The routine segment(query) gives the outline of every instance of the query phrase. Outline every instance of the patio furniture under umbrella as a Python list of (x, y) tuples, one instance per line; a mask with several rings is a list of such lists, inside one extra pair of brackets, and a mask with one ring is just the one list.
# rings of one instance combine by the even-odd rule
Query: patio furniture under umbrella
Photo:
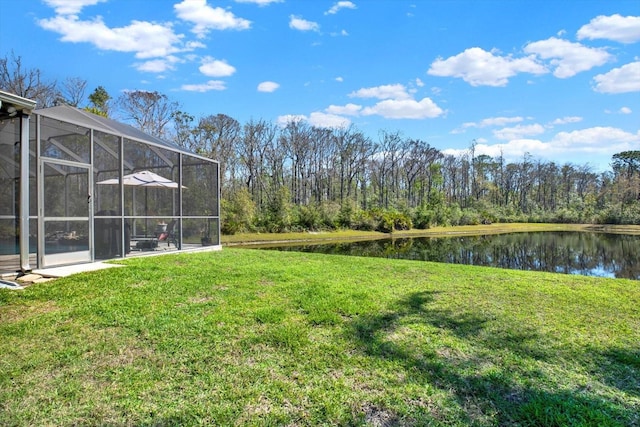
[[(163, 188), (178, 189), (179, 184), (148, 170), (144, 170), (142, 171), (136, 172), (129, 174), (123, 176), (123, 185), (128, 186), (148, 188), (150, 187), (155, 188)], [(98, 182), (96, 184), (107, 185), (118, 185), (120, 182), (119, 178), (113, 178)], [(148, 214), (147, 209), (148, 205), (147, 194), (145, 191), (145, 217)], [(181, 188), (185, 189), (188, 187), (182, 186)], [(147, 222), (145, 218), (145, 230)]]

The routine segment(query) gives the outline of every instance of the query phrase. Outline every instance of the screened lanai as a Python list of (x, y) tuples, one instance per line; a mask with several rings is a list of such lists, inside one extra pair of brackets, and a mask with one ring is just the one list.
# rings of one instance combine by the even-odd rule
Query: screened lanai
[(13, 117), (0, 117), (0, 156), (11, 159), (2, 169), (0, 195), (3, 216), (0, 216), (0, 239), (3, 260), (0, 269), (4, 271), (16, 271), (155, 253), (220, 247), (219, 230), (219, 182), (217, 162), (188, 152), (173, 144), (146, 134), (130, 126), (68, 106), (63, 106), (24, 112)]

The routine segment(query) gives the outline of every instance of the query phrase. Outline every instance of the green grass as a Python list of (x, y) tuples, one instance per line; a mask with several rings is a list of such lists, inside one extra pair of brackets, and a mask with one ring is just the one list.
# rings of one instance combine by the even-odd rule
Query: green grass
[(421, 426), (425, 425), (624, 426), (640, 425), (640, 284), (636, 281), (593, 278), (408, 261), (224, 248), (221, 252), (170, 255), (126, 260), (127, 267), (82, 274), (16, 291), (0, 290), (0, 426), (57, 425), (334, 425)]

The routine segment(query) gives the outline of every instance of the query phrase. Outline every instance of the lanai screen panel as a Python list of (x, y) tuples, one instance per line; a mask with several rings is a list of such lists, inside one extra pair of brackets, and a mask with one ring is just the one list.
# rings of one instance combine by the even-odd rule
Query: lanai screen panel
[[(124, 143), (123, 165), (125, 182), (124, 189), (124, 211), (127, 230), (132, 240), (136, 240), (135, 247), (141, 246), (146, 249), (146, 239), (156, 238), (159, 244), (161, 236), (171, 224), (172, 234), (171, 244), (167, 241), (166, 249), (176, 250), (180, 248), (179, 197), (179, 154), (171, 150), (125, 138)], [(173, 187), (144, 180), (130, 179), (128, 185), (125, 177), (143, 172), (145, 178), (154, 173), (160, 179), (174, 183)]]
[[(177, 183), (179, 179), (179, 156), (177, 152), (127, 139), (124, 139), (124, 175), (142, 171), (149, 171), (169, 180)], [(179, 215), (178, 194), (178, 188), (171, 188), (150, 185), (146, 186), (127, 185), (124, 189), (125, 193), (125, 216), (148, 217), (173, 217)]]
[(20, 264), (18, 239), (19, 233), (18, 222), (20, 160), (20, 145), (19, 141), (20, 131), (20, 119), (5, 119), (0, 122), (0, 261), (0, 270), (17, 270)]
[(93, 135), (93, 163), (94, 185), (93, 195), (94, 203), (94, 254), (96, 259), (108, 259), (121, 256), (129, 250), (126, 240), (123, 245), (121, 185), (102, 185), (97, 183), (107, 180), (119, 180), (121, 157), (120, 149), (121, 138), (115, 135), (94, 130)]
[(122, 216), (120, 185), (101, 185), (97, 183), (111, 179), (118, 179), (120, 172), (120, 137), (110, 134), (98, 131), (94, 131), (93, 139), (94, 143), (93, 168), (94, 178), (94, 208), (95, 216)]
[(37, 127), (36, 120), (33, 115), (29, 124), (29, 241), (30, 263), (32, 267), (37, 265), (37, 249), (39, 232), (38, 225), (38, 169), (37, 156), (36, 156), (38, 145), (37, 135), (36, 131)]
[(88, 128), (46, 117), (42, 117), (40, 128), (41, 130), (41, 148), (40, 155), (44, 157), (81, 163), (86, 164), (90, 164), (90, 131)]
[(182, 157), (182, 185), (185, 187), (182, 192), (183, 237), (185, 243), (209, 245), (219, 245), (219, 217), (218, 164), (185, 154)]
[(42, 227), (44, 234), (44, 252), (42, 256), (50, 258), (44, 260), (45, 264), (90, 260), (90, 213), (91, 191), (90, 187), (91, 137), (90, 129), (82, 126), (46, 117), (40, 117), (40, 152), (42, 167), (41, 185), (38, 189), (42, 203), (40, 210), (43, 214)]
[[(36, 129), (37, 129), (36, 120), (34, 116), (30, 121), (29, 130), (29, 151), (30, 155), (29, 162), (29, 215), (31, 220), (37, 220), (38, 212), (38, 194), (37, 179), (38, 175), (37, 158), (36, 156), (38, 144)], [(36, 223), (36, 227), (30, 226), (30, 235), (37, 236), (37, 221)]]

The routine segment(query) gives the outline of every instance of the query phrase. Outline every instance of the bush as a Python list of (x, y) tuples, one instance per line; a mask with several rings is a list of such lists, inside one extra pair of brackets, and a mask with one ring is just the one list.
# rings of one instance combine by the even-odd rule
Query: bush
[(285, 187), (281, 187), (280, 189), (269, 196), (266, 206), (261, 215), (258, 221), (258, 223), (262, 230), (274, 233), (291, 231), (292, 225), (292, 217), (289, 190)]
[(377, 231), (384, 233), (390, 233), (394, 230), (393, 224), (393, 220), (390, 215), (382, 214), (384, 215), (379, 216), (377, 225), (376, 230)]
[(377, 216), (378, 224), (375, 231), (386, 233), (390, 233), (396, 230), (410, 230), (413, 226), (411, 219), (408, 215), (402, 213), (390, 211), (381, 213)]
[(595, 218), (596, 221), (601, 224), (621, 224), (640, 225), (640, 202), (636, 202), (629, 205), (617, 207), (610, 206), (599, 213)]
[(246, 188), (243, 187), (229, 193), (228, 199), (221, 199), (221, 230), (223, 234), (232, 235), (241, 232), (249, 231), (253, 230), (255, 218), (255, 212), (256, 208), (251, 196)]
[(337, 219), (337, 226), (344, 228), (351, 228), (354, 224), (356, 220), (356, 208), (353, 201), (348, 200), (343, 203), (340, 208)]
[(568, 209), (570, 208), (563, 208), (556, 211), (555, 215), (554, 222), (561, 223), (578, 223), (582, 222), (581, 215), (579, 211)]
[(420, 229), (429, 229), (433, 223), (434, 213), (433, 211), (429, 209), (424, 205), (422, 205), (414, 210), (412, 218), (413, 223), (415, 228)]
[(450, 205), (447, 213), (442, 212), (441, 216), (438, 219), (438, 224), (443, 226), (450, 225), (457, 226), (455, 225), (460, 225), (460, 220), (462, 216), (462, 211), (458, 204), (454, 203)]
[(481, 222), (479, 214), (473, 210), (469, 209), (464, 209), (461, 213), (457, 223), (459, 225), (477, 225)]
[(361, 212), (361, 213), (357, 215), (355, 220), (352, 226), (352, 228), (356, 230), (367, 231), (372, 231), (376, 230), (377, 225), (376, 221), (372, 216), (365, 212)]
[(407, 214), (401, 213), (396, 213), (394, 216), (394, 220), (393, 222), (395, 231), (396, 230), (409, 230), (414, 227), (411, 219)]
[(341, 207), (338, 203), (332, 202), (326, 202), (321, 204), (320, 208), (320, 212), (322, 227), (328, 229), (332, 230), (338, 228), (340, 220), (341, 211)]
[(319, 211), (317, 208), (310, 206), (299, 206), (296, 210), (296, 217), (293, 222), (293, 224), (297, 225), (300, 229), (308, 231), (314, 231), (320, 229), (322, 224), (321, 216)]

